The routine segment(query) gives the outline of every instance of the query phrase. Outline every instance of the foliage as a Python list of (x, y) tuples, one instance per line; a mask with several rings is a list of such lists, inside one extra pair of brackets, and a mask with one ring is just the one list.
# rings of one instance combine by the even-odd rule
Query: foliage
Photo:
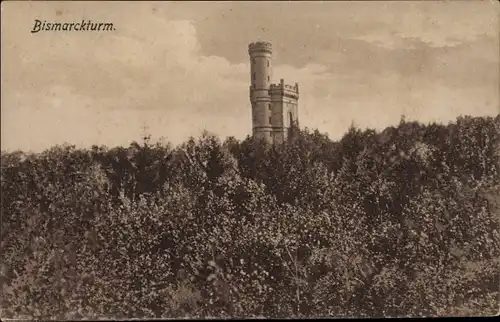
[(10, 318), (59, 319), (138, 317), (291, 317), (330, 316), (341, 317), (487, 315), (498, 312), (500, 247), (500, 117), (461, 117), (449, 125), (402, 122), (379, 133), (352, 127), (337, 143), (317, 131), (300, 130), (284, 145), (273, 146), (247, 138), (241, 142), (231, 137), (222, 142), (206, 133), (179, 146), (152, 144), (147, 136), (142, 143), (133, 142), (129, 147), (80, 149), (70, 146), (58, 146), (39, 154), (1, 153), (2, 228), (0, 249), (2, 258), (2, 316)]

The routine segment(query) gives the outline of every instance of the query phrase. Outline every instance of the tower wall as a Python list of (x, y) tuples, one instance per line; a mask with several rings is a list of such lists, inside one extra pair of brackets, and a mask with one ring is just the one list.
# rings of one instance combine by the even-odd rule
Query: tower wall
[(299, 93), (298, 84), (290, 85), (285, 84), (283, 79), (281, 79), (279, 84), (272, 84), (270, 87), (270, 92), (272, 104), (273, 116), (273, 133), (272, 135), (274, 143), (281, 143), (285, 141), (291, 129), (292, 125), (298, 126), (298, 103)]
[(270, 43), (264, 42), (257, 42), (249, 45), (249, 51), (251, 68), (250, 73), (251, 82), (250, 89), (250, 99), (252, 106), (252, 131), (255, 138), (265, 138), (268, 142), (272, 142), (272, 125), (271, 98), (269, 92), (272, 76), (272, 47)]

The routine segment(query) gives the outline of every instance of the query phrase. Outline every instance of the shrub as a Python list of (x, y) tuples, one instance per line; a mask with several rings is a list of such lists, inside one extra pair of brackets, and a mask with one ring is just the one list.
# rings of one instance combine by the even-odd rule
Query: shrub
[(462, 117), (448, 126), (404, 121), (379, 133), (353, 127), (336, 143), (317, 131), (299, 130), (289, 142), (275, 147), (247, 138), (241, 142), (233, 138), (222, 141), (206, 133), (174, 148), (169, 145), (151, 144), (147, 136), (141, 144), (134, 142), (127, 148), (94, 147), (88, 151), (69, 146), (57, 146), (40, 154), (6, 153), (1, 154), (2, 223), (1, 248), (2, 262), (2, 316), (10, 318), (47, 318), (256, 317), (324, 316), (345, 317), (473, 315), (489, 314), (498, 310), (498, 264), (500, 260), (500, 121), (499, 117)]

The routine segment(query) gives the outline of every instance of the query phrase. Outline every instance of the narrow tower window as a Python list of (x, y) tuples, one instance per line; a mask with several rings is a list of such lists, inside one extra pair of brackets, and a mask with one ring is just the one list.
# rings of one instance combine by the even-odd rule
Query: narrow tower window
[(270, 115), (269, 120), (270, 125), (272, 123), (272, 119)]
[(267, 77), (268, 81), (270, 81), (270, 76)]
[(270, 65), (269, 60), (267, 60), (267, 67), (271, 66)]
[(268, 109), (271, 110), (271, 104), (268, 104)]
[(288, 113), (289, 123), (289, 127), (291, 128), (293, 124), (293, 119), (292, 112), (290, 112)]
[(256, 74), (254, 71), (253, 75), (253, 79), (255, 82), (256, 78)]

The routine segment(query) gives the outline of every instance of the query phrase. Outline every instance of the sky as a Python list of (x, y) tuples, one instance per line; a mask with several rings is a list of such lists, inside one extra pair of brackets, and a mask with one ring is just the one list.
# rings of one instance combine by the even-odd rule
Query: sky
[[(291, 84), (298, 82), (300, 87), (299, 116), (300, 125), (326, 133), (334, 140), (339, 139), (352, 123), (362, 128), (382, 129), (398, 123), (403, 114), (407, 120), (448, 123), (460, 115), (493, 116), (500, 114), (499, 93), (500, 85), (499, 2), (490, 1), (293, 2), (82, 2), (23, 2), (5, 1), (1, 3), (1, 148), (8, 151), (21, 150), (37, 152), (58, 144), (70, 143), (79, 147), (128, 145), (145, 134), (177, 144), (206, 130), (223, 138), (230, 136), (242, 139), (251, 132), (250, 81), (248, 43), (255, 41), (270, 41), (273, 45), (273, 78), (277, 83), (281, 77)], [(49, 22), (112, 22), (116, 30), (104, 32), (31, 32), (36, 19)]]

